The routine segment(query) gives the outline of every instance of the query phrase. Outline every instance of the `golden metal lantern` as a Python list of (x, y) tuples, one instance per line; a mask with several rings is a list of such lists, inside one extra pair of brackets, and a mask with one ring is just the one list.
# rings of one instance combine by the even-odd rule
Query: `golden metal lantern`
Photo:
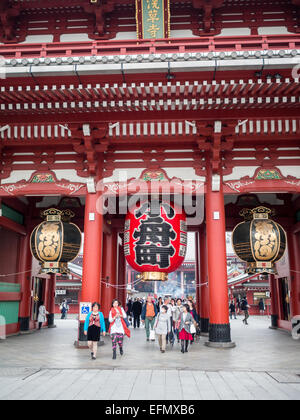
[(232, 236), (232, 245), (237, 256), (243, 261), (247, 262), (247, 267), (246, 272), (251, 274), (260, 273), (276, 273), (275, 263), (281, 259), (285, 253), (287, 240), (285, 231), (281, 226), (270, 218), (273, 211), (265, 207), (261, 206), (253, 209), (243, 209), (239, 214), (245, 218), (245, 221), (237, 225), (234, 230)]
[(76, 215), (71, 210), (64, 210), (62, 211), (52, 208), (42, 212), (42, 215), (46, 220), (39, 225), (33, 230), (30, 241), (31, 251), (32, 255), (41, 262), (41, 273), (57, 273), (66, 274), (69, 272), (68, 267), (68, 263), (74, 260), (78, 255), (81, 245), (81, 231), (76, 225), (70, 222), (70, 219)]

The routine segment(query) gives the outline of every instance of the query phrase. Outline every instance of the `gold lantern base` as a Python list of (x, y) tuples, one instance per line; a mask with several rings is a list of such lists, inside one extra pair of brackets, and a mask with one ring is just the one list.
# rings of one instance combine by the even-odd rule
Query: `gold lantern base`
[(262, 273), (271, 274), (276, 274), (277, 272), (274, 263), (270, 262), (256, 262), (252, 263), (247, 263), (247, 266), (246, 273), (253, 274), (257, 274), (259, 273), (264, 274)]
[(139, 278), (143, 281), (145, 282), (152, 281), (160, 281), (164, 282), (168, 280), (168, 274), (163, 272), (143, 272), (137, 277)]
[(63, 262), (43, 262), (41, 265), (41, 273), (45, 273), (48, 274), (52, 273), (57, 274), (67, 274), (69, 273), (68, 264)]

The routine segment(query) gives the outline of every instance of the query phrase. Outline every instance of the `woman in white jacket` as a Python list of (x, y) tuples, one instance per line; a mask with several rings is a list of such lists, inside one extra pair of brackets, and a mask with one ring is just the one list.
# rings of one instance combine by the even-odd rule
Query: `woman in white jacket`
[(43, 323), (47, 322), (46, 321), (46, 315), (50, 314), (49, 313), (46, 309), (42, 300), (40, 303), (38, 317), (38, 325), (39, 325), (38, 329), (41, 330)]
[(130, 336), (130, 331), (127, 324), (125, 320), (126, 320), (127, 316), (118, 299), (114, 299), (112, 303), (112, 307), (109, 314), (109, 321), (110, 325), (109, 332), (111, 336), (112, 340), (113, 358), (115, 361), (116, 357), (117, 344), (119, 345), (121, 357), (124, 353), (123, 348), (123, 343), (124, 335)]

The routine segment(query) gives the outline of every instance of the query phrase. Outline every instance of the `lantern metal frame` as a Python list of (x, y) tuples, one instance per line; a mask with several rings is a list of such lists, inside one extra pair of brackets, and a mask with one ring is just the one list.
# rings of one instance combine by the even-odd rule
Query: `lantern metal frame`
[[(251, 274), (261, 274), (265, 273), (270, 274), (277, 274), (275, 263), (279, 262), (284, 256), (286, 251), (287, 235), (284, 229), (281, 225), (270, 218), (270, 216), (274, 216), (275, 214), (274, 210), (268, 208), (263, 206), (259, 206), (253, 209), (245, 208), (239, 212), (240, 216), (244, 217), (244, 221), (236, 225), (232, 232), (231, 241), (232, 247), (235, 253), (239, 259), (247, 264), (246, 273)], [(277, 258), (280, 251), (280, 243), (276, 254), (270, 261), (266, 261), (258, 260), (255, 256), (252, 235), (251, 235), (253, 223), (258, 220), (265, 221), (270, 220), (276, 225), (272, 226), (277, 229), (278, 235), (280, 238), (280, 232), (278, 226), (280, 227), (285, 237), (285, 250), (280, 258), (278, 260)], [(250, 222), (249, 231), (249, 242), (253, 261), (248, 261), (240, 257), (236, 251), (236, 247), (234, 243), (234, 234), (238, 227), (245, 224), (245, 223)]]
[[(81, 235), (82, 233), (78, 226), (70, 221), (75, 215), (75, 213), (68, 209), (60, 210), (52, 208), (40, 212), (40, 216), (46, 219), (35, 227), (32, 232), (30, 236), (30, 249), (31, 253), (39, 262), (41, 266), (40, 273), (52, 274), (69, 274), (68, 264), (74, 261), (77, 257), (79, 253), (81, 246), (82, 240)], [(61, 223), (62, 230), (61, 233), (62, 240), (64, 237), (64, 223), (74, 226), (80, 234), (80, 242), (78, 252), (76, 256), (67, 262), (58, 261), (61, 259), (63, 251), (63, 243), (60, 250), (59, 257), (56, 257), (54, 261), (44, 260), (35, 256), (36, 252), (34, 254), (32, 247), (32, 240), (33, 236), (45, 222), (57, 222)], [(34, 240), (35, 242), (35, 248), (38, 249), (35, 236)]]

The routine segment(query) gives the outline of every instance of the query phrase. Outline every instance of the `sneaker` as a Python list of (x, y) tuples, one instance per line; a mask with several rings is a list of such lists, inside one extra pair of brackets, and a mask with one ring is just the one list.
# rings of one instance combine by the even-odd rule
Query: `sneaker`
[(94, 355), (93, 351), (91, 354), (91, 359), (93, 359)]
[(96, 357), (94, 356), (93, 355), (92, 360), (96, 360)]
[(165, 353), (165, 350), (161, 350), (161, 353)]
[(149, 340), (151, 339), (147, 338), (147, 342), (151, 341)]

